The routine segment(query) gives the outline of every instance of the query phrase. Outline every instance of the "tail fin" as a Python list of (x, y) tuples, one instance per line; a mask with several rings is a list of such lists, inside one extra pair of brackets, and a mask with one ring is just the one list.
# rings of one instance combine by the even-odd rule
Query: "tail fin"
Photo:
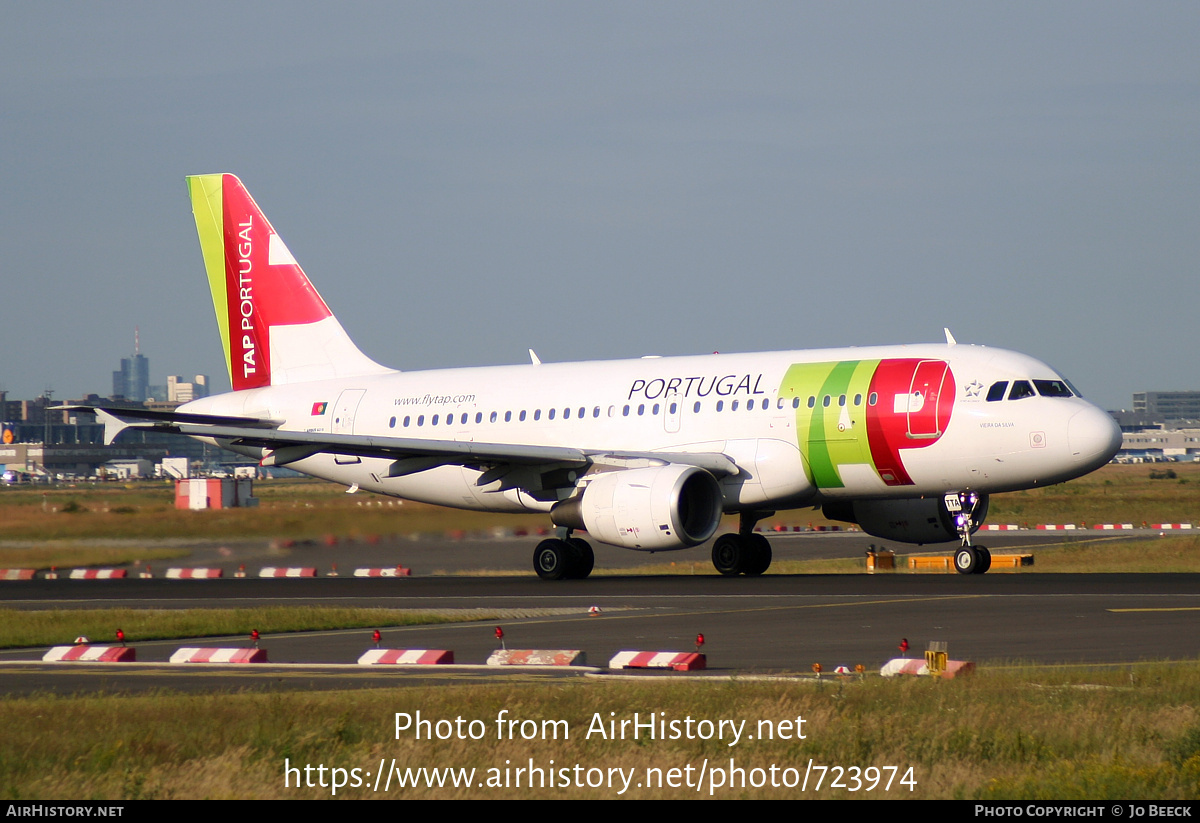
[(187, 182), (227, 364), (233, 389), (238, 390), (337, 377), (384, 373), (390, 371), (366, 357), (353, 343), (238, 178), (229, 174), (189, 176)]

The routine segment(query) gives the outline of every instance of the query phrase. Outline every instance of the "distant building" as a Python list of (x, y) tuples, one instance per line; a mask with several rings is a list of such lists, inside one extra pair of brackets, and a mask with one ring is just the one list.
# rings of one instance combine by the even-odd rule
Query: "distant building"
[(1200, 391), (1146, 392), (1134, 393), (1132, 411), (1151, 419), (1166, 420), (1200, 420)]
[(149, 395), (149, 359), (139, 353), (135, 353), (131, 358), (121, 358), (121, 368), (113, 373), (113, 397), (120, 397), (136, 401), (145, 401)]
[(185, 382), (184, 376), (169, 375), (167, 378), (166, 397), (167, 402), (183, 403), (209, 396), (208, 375), (195, 375), (191, 382)]

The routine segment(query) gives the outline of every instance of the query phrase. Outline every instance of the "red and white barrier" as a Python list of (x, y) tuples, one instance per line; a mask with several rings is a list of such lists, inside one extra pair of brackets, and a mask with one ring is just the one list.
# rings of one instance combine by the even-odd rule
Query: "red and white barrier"
[(610, 660), (609, 669), (638, 668), (666, 668), (682, 671), (706, 669), (706, 655), (698, 653), (621, 651)]
[[(881, 669), (881, 676), (890, 677), (900, 675), (929, 676), (930, 672), (923, 658), (901, 658), (888, 661)], [(939, 676), (944, 679), (949, 679), (959, 675), (971, 674), (974, 670), (974, 663), (970, 661), (963, 661), (947, 660), (946, 668)]]
[(1095, 530), (1131, 530), (1134, 528), (1133, 524), (1094, 524), (1092, 528)]
[(218, 568), (202, 568), (169, 568), (166, 573), (166, 579), (217, 579), (223, 577), (223, 570)]
[(1020, 531), (1021, 527), (1016, 524), (986, 524), (982, 528), (987, 531)]
[(536, 666), (559, 666), (586, 665), (586, 653), (581, 650), (496, 650), (489, 657), (485, 663), (489, 666), (521, 665)]
[(185, 647), (177, 650), (170, 658), (169, 662), (173, 664), (202, 663), (267, 663), (267, 651), (263, 649), (233, 648), (205, 648)]
[(305, 578), (317, 576), (317, 571), (315, 567), (265, 567), (260, 569), (258, 577), (263, 578)]
[(452, 664), (454, 660), (453, 650), (413, 650), (373, 649), (364, 653), (356, 662), (360, 665), (419, 665)]
[(1076, 530), (1077, 526), (1074, 524), (1066, 524), (1062, 525), (1056, 524), (1039, 524), (1034, 527), (1038, 530), (1057, 531), (1072, 530)]
[(1192, 523), (1160, 523), (1158, 524), (1151, 524), (1151, 528), (1161, 530), (1188, 530), (1193, 528)]
[(129, 645), (56, 645), (42, 656), (42, 660), (48, 662), (57, 662), (80, 661), (100, 663), (130, 663), (137, 660), (137, 652)]
[(0, 580), (31, 580), (35, 578), (36, 569), (0, 569)]
[(411, 569), (400, 566), (386, 568), (359, 568), (354, 571), (354, 577), (359, 578), (384, 577), (406, 577), (411, 576)]
[(56, 646), (49, 649), (43, 657), (43, 662), (64, 662), (73, 661), (96, 662), (134, 662), (136, 658), (135, 648), (124, 646), (106, 646), (74, 645), (72, 646)]
[(97, 579), (123, 579), (127, 577), (127, 571), (124, 569), (73, 569), (70, 574), (70, 579), (84, 579), (88, 580)]

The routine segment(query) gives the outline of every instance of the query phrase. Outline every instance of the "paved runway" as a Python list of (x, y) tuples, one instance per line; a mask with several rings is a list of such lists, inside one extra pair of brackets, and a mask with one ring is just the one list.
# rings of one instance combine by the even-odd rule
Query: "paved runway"
[[(488, 617), (474, 622), (383, 630), (385, 648), (453, 648), (458, 663), (483, 663), (495, 646), (494, 625), (503, 625), (509, 648), (582, 648), (593, 665), (603, 665), (619, 649), (692, 650), (697, 632), (705, 635), (710, 670), (728, 674), (807, 672), (815, 661), (825, 666), (864, 664), (871, 671), (893, 656), (902, 637), (908, 637), (912, 654), (920, 655), (929, 641), (946, 641), (952, 657), (994, 666), (1006, 662), (1128, 664), (1157, 659), (1196, 659), (1200, 618), (1200, 575), (1101, 575), (989, 574), (984, 576), (887, 574), (822, 576), (769, 574), (761, 578), (721, 578), (697, 563), (697, 573), (656, 576), (622, 575), (549, 583), (533, 577), (430, 576), (405, 579), (209, 580), (40, 581), (0, 583), (0, 593), (9, 608), (189, 608), (305, 604), (420, 609), (480, 609)], [(435, 673), (283, 670), (236, 672), (159, 667), (136, 673), (84, 664), (48, 667), (4, 664), (5, 691), (127, 689), (166, 685), (182, 688), (315, 688), (427, 682)], [(272, 662), (350, 664), (371, 645), (369, 629), (263, 637)], [(138, 661), (164, 662), (183, 641), (138, 642)], [(777, 555), (804, 554), (808, 537), (776, 539)], [(856, 555), (868, 539), (859, 535), (821, 542)], [(491, 554), (529, 557), (534, 541), (525, 539)], [(0, 661), (37, 660), (43, 649), (0, 652)], [(189, 645), (246, 645), (241, 637), (185, 643)], [(445, 559), (455, 553), (434, 545), (410, 547)], [(590, 606), (600, 606), (601, 616), (588, 616)], [(992, 536), (987, 542), (998, 549), (1003, 541)], [(383, 548), (365, 550), (378, 558)]]

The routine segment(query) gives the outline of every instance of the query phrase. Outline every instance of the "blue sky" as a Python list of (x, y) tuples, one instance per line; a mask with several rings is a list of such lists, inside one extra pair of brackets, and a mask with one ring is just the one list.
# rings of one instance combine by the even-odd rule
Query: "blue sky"
[(961, 342), (1017, 349), (1053, 364), (1102, 406), (1127, 407), (1133, 390), (1200, 389), (1195, 295), (1200, 243), (1200, 6), (1194, 3), (366, 3), (44, 4), (0, 2), (0, 277), (6, 305), (0, 387), (25, 398), (52, 384), (59, 399), (111, 390), (110, 373), (131, 350), (136, 325), (156, 384), (169, 373), (225, 376), (183, 176), (228, 171), (241, 177), (356, 342), (376, 360), (404, 369), (523, 362), (530, 346), (548, 361), (942, 340), (947, 325)]

